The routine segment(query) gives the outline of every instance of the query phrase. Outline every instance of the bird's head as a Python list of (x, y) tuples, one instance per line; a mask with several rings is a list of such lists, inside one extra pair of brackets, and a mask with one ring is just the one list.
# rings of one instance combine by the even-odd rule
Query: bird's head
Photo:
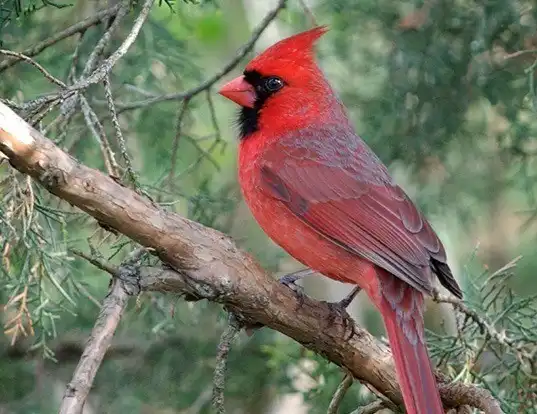
[(326, 100), (322, 97), (333, 95), (327, 82), (315, 61), (313, 48), (315, 41), (327, 31), (327, 27), (321, 26), (298, 34), (285, 39), (273, 45), (249, 62), (242, 75), (225, 84), (219, 91), (220, 94), (240, 105), (241, 109), (239, 115), (240, 137), (244, 138), (267, 126), (273, 132), (281, 127), (287, 130), (300, 127), (302, 123), (317, 115), (320, 109), (320, 102)]

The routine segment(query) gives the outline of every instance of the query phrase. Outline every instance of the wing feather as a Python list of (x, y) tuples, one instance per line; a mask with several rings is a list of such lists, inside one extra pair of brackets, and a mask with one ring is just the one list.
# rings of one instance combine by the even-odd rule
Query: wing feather
[[(263, 190), (283, 202), (302, 221), (320, 234), (350, 252), (368, 260), (408, 283), (422, 292), (431, 294), (433, 285), (432, 280), (433, 272), (438, 275), (442, 284), (460, 298), (461, 292), (446, 263), (446, 256), (442, 244), (427, 221), (400, 187), (393, 183), (385, 167), (353, 132), (338, 131), (340, 135), (335, 136), (333, 130), (313, 136), (309, 131), (306, 138), (297, 133), (268, 148), (261, 158), (261, 183)], [(354, 151), (333, 150), (329, 145), (346, 145)], [(317, 138), (329, 135), (336, 138), (322, 142)], [(282, 150), (286, 155), (282, 166)]]

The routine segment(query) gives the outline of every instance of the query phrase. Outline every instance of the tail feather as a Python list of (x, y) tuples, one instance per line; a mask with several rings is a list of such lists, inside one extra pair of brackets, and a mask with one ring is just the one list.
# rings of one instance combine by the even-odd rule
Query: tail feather
[(427, 350), (424, 338), (423, 317), (423, 294), (390, 274), (379, 274), (379, 278), (382, 294), (379, 305), (384, 321), (393, 355), (406, 409), (408, 414), (445, 414), (441, 401), (431, 363)]

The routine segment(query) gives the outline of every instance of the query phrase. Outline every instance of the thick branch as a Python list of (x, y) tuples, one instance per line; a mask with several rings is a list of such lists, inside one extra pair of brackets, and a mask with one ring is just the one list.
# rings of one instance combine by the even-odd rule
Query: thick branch
[[(252, 323), (260, 323), (285, 334), (338, 365), (347, 368), (357, 380), (368, 383), (396, 403), (402, 402), (389, 349), (358, 325), (355, 329), (356, 335), (345, 341), (345, 324), (337, 317), (334, 323), (329, 323), (330, 309), (327, 305), (306, 297), (301, 308), (293, 291), (276, 282), (247, 254), (239, 250), (227, 236), (219, 232), (162, 209), (129, 189), (122, 186), (100, 172), (82, 165), (28, 125), (6, 106), (0, 103), (0, 151), (4, 152), (16, 169), (31, 176), (54, 194), (85, 211), (99, 221), (147, 247), (153, 248), (157, 255), (177, 271), (142, 272), (142, 288), (186, 294), (194, 297), (205, 298), (225, 304), (228, 309)], [(471, 385), (458, 383), (450, 384), (439, 374), (441, 396), (447, 408), (466, 404), (479, 408), (487, 413), (502, 413), (499, 405), (489, 392)]]

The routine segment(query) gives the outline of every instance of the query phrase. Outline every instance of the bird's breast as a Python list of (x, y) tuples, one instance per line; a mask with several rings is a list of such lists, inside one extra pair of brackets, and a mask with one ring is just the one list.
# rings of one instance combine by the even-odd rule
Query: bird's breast
[(339, 281), (361, 285), (367, 282), (361, 277), (372, 267), (370, 263), (346, 251), (318, 233), (296, 216), (280, 201), (274, 198), (264, 190), (261, 184), (261, 176), (258, 158), (254, 152), (240, 152), (239, 159), (239, 180), (245, 201), (259, 225), (270, 238), (297, 260), (307, 266), (331, 278)]

